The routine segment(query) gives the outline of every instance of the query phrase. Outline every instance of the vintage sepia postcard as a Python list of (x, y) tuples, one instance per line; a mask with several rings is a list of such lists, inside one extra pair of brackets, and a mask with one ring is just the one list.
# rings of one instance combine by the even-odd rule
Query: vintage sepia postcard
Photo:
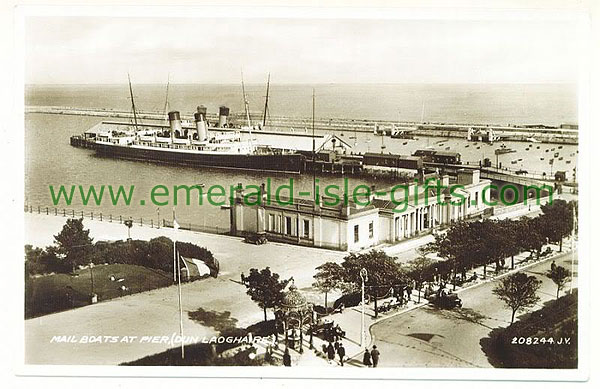
[(585, 5), (542, 6), (533, 2), (503, 9), (460, 8), (251, 6), (130, 7), (65, 7), (25, 6), (15, 8), (18, 92), (22, 99), (23, 157), (9, 163), (24, 166), (24, 190), (15, 214), (24, 222), (24, 241), (15, 240), (25, 276), (18, 278), (23, 346), (17, 360), (19, 375), (310, 377), (344, 378), (544, 380), (580, 381), (588, 378), (589, 255), (585, 257), (587, 204), (580, 201), (579, 183), (587, 177), (584, 154), (589, 153), (587, 113), (589, 15)]

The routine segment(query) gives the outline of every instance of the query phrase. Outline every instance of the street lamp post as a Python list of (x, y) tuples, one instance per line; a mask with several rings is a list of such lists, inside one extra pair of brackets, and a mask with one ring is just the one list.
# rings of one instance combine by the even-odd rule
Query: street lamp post
[(368, 274), (366, 269), (362, 268), (360, 271), (361, 283), (361, 296), (362, 294), (361, 301), (361, 340), (360, 342), (361, 348), (364, 347), (365, 341), (365, 288), (365, 284), (368, 280)]

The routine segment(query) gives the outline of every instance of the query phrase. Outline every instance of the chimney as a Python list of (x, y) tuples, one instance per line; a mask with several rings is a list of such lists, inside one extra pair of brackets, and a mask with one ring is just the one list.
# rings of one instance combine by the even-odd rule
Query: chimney
[(206, 107), (202, 106), (197, 106), (197, 112), (194, 113), (195, 122), (196, 124), (196, 128), (198, 135), (198, 141), (204, 141), (208, 139), (208, 133), (206, 123), (206, 111), (207, 113)]
[(182, 132), (182, 128), (181, 124), (180, 113), (177, 111), (172, 111), (168, 113), (168, 114), (171, 136), (171, 142), (172, 144), (175, 136), (175, 132), (178, 131), (181, 136)]
[(227, 123), (227, 118), (229, 114), (229, 108), (225, 106), (220, 106), (219, 109), (219, 114), (218, 127), (221, 128), (225, 127)]

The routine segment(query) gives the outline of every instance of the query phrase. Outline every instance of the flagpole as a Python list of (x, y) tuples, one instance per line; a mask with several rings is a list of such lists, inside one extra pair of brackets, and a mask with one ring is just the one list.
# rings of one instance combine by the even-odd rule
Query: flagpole
[[(174, 266), (173, 268), (174, 274), (174, 282), (176, 281), (178, 284), (178, 294), (179, 316), (180, 326), (181, 348), (181, 358), (184, 359), (184, 350), (183, 327), (183, 312), (182, 303), (181, 280), (181, 276), (180, 261), (177, 254), (176, 245), (176, 236), (174, 236), (173, 239)], [(179, 229), (179, 225), (176, 220), (175, 213), (175, 208), (173, 208), (173, 227), (175, 232)]]
[[(176, 266), (177, 268), (176, 261), (176, 238), (174, 235), (173, 244), (173, 278), (174, 282), (177, 282), (176, 271)], [(175, 232), (177, 229), (177, 225), (175, 217), (175, 209), (173, 209), (173, 227)]]
[(178, 259), (177, 263), (178, 281), (179, 308), (180, 318), (180, 325), (181, 347), (181, 356), (183, 360), (185, 358), (184, 351), (183, 325), (183, 317), (182, 302), (181, 281), (181, 275), (180, 262)]

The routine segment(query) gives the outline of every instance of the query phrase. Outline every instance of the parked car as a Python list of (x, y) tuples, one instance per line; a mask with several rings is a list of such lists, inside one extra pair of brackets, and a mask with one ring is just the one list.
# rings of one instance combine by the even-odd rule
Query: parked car
[(244, 242), (253, 244), (260, 245), (268, 243), (268, 240), (265, 233), (252, 233), (254, 234), (249, 234), (244, 238)]
[(523, 169), (521, 169), (517, 171), (516, 170), (515, 174), (520, 175), (528, 174), (528, 171)]
[(452, 309), (456, 307), (462, 308), (462, 301), (455, 293), (451, 293), (447, 294), (441, 293), (443, 294), (435, 294), (429, 297), (429, 302), (433, 305), (440, 308), (445, 309)]

